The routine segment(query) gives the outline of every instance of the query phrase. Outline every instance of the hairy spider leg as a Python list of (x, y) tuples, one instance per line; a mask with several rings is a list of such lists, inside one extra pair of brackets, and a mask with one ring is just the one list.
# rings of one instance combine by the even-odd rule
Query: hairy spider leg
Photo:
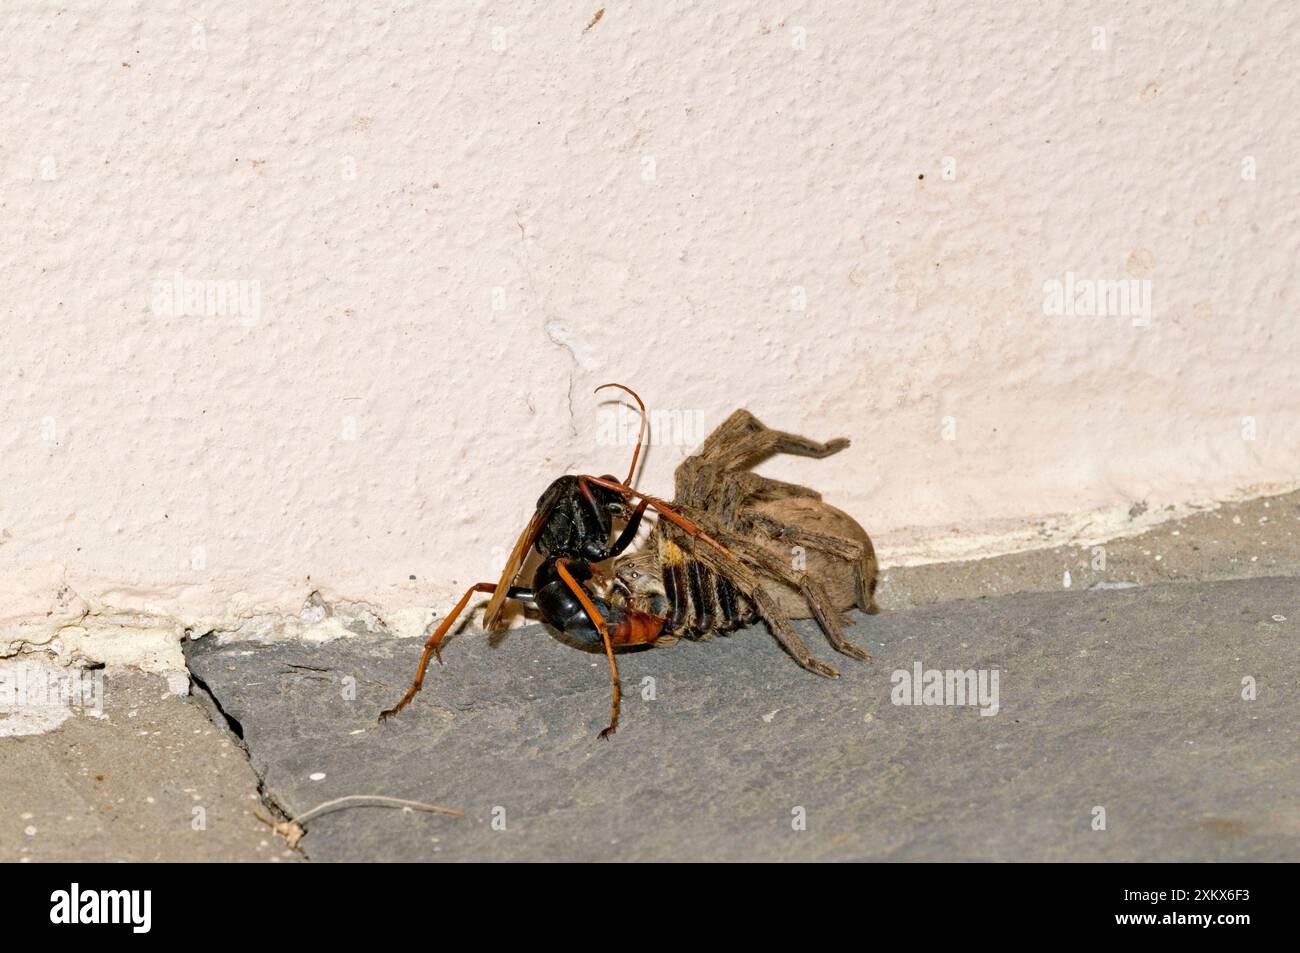
[(857, 595), (857, 604), (860, 610), (868, 614), (877, 614), (881, 611), (874, 598), (877, 585), (876, 558), (873, 545), (870, 540), (847, 539), (833, 535), (808, 531), (779, 521), (765, 514), (755, 514), (749, 518), (753, 524), (775, 537), (827, 553), (853, 562)]
[(784, 561), (766, 549), (742, 539), (738, 538), (730, 541), (734, 551), (747, 561), (771, 577), (786, 583), (800, 592), (831, 645), (839, 652), (863, 660), (870, 660), (871, 655), (848, 641), (841, 624), (839, 614), (820, 581), (809, 574), (791, 569)]
[(738, 409), (706, 439), (698, 455), (702, 458), (735, 469), (740, 469), (770, 455), (779, 453), (818, 458), (829, 456), (849, 446), (849, 440), (838, 437), (825, 443), (795, 434), (769, 428), (747, 410)]

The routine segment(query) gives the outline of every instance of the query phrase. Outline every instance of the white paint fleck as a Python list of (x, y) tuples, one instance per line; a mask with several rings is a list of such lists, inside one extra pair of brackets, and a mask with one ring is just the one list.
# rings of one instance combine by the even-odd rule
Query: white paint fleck
[[(22, 703), (11, 701), (0, 708), (0, 737), (14, 737), (40, 735), (53, 731), (73, 716), (74, 710), (64, 701), (54, 698), (37, 703), (29, 701)], [(25, 679), (34, 679), (46, 673), (58, 676), (62, 670), (52, 665), (34, 661), (0, 660), (0, 671), (8, 684), (19, 685), (19, 668), (27, 668), (22, 674)]]
[(583, 338), (558, 322), (552, 321), (544, 325), (544, 330), (550, 340), (568, 350), (571, 354), (575, 363), (582, 369), (592, 369), (596, 364), (590, 347)]
[(325, 772), (315, 772), (310, 775), (309, 779), (313, 781), (319, 781), (324, 780), (327, 776)]
[(174, 696), (187, 697), (190, 692), (190, 679), (187, 672), (168, 672), (166, 676), (167, 692), (169, 696)]

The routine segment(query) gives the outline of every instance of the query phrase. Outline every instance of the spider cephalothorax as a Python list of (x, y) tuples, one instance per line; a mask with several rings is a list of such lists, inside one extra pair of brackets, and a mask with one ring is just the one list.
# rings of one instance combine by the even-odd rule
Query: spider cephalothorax
[(835, 675), (834, 670), (814, 659), (789, 622), (792, 617), (815, 617), (835, 649), (860, 659), (869, 657), (845, 638), (839, 611), (854, 606), (873, 613), (877, 566), (870, 538), (852, 518), (822, 501), (820, 495), (809, 488), (758, 476), (750, 468), (775, 452), (824, 458), (848, 446), (847, 439), (823, 443), (768, 428), (747, 411), (739, 410), (729, 417), (676, 472), (676, 495), (672, 503), (729, 551), (730, 559), (661, 521), (642, 551), (617, 562), (610, 599), (617, 604), (665, 619), (659, 645), (680, 638), (703, 638), (749, 625), (761, 617), (800, 664), (820, 674)]

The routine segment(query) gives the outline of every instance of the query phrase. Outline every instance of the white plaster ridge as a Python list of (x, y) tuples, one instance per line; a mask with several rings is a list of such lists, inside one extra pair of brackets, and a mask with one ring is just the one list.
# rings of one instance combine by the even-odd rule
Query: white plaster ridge
[(1084, 513), (1046, 517), (1013, 529), (925, 536), (891, 545), (877, 546), (877, 554), (883, 568), (904, 567), (990, 558), (1038, 549), (1065, 546), (1091, 546), (1139, 535), (1161, 524), (1202, 512), (1212, 511), (1227, 503), (1238, 503), (1290, 493), (1300, 489), (1300, 482), (1259, 487), (1224, 500), (1200, 502), (1163, 502), (1113, 505)]

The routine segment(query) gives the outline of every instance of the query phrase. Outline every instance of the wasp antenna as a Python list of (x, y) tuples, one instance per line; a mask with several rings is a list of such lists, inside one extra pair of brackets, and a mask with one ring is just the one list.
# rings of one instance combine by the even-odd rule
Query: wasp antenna
[(630, 486), (633, 478), (636, 473), (638, 461), (642, 446), (647, 424), (647, 413), (644, 403), (637, 393), (628, 386), (618, 383), (607, 383), (596, 388), (595, 392), (608, 388), (617, 388), (623, 390), (635, 400), (639, 408), (641, 418), (637, 441), (628, 475), (624, 482), (624, 486)]

